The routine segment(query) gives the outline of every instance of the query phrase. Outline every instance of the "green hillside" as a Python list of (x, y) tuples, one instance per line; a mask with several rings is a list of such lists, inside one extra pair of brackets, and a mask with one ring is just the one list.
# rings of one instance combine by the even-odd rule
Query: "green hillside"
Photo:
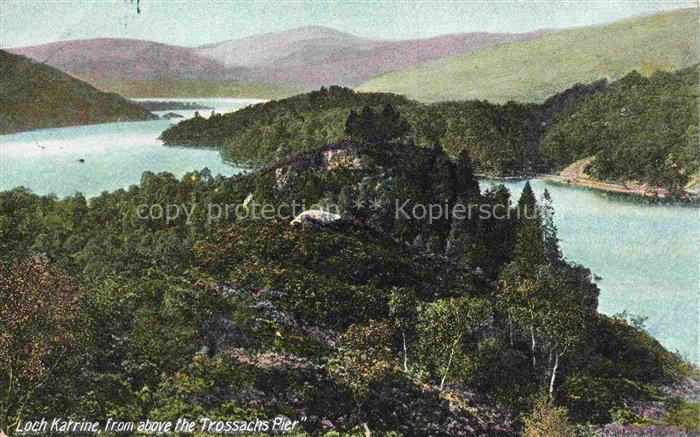
[(398, 93), (427, 102), (468, 99), (485, 99), (503, 102), (509, 100), (540, 102), (549, 96), (562, 91), (577, 83), (586, 83), (603, 78), (618, 79), (635, 68), (643, 74), (649, 74), (657, 70), (674, 70), (694, 64), (700, 60), (698, 53), (698, 15), (696, 9), (682, 9), (650, 16), (634, 18), (607, 25), (572, 29), (530, 41), (506, 44), (465, 55), (457, 56), (380, 76), (358, 87), (361, 91), (377, 91)]
[(266, 84), (228, 81), (194, 80), (154, 80), (114, 79), (102, 77), (79, 75), (79, 78), (106, 92), (113, 92), (126, 97), (135, 98), (199, 97), (255, 98), (272, 99), (284, 98), (300, 93), (301, 89)]
[(272, 163), (289, 155), (304, 152), (346, 138), (345, 132), (346, 120), (351, 109), (361, 110), (364, 106), (374, 107), (389, 104), (402, 109), (416, 104), (400, 96), (389, 94), (356, 93), (347, 88), (332, 86), (321, 90), (297, 95), (289, 98), (257, 104), (226, 114), (218, 114), (209, 118), (196, 117), (182, 121), (163, 132), (160, 138), (168, 145), (220, 148), (225, 159), (235, 162), (255, 165)]
[(634, 72), (608, 86), (606, 90), (587, 99), (571, 114), (560, 118), (544, 135), (540, 144), (541, 151), (550, 169), (559, 170), (578, 160), (590, 156), (596, 156), (587, 171), (597, 178), (608, 181), (619, 182), (634, 180), (678, 190), (685, 186), (698, 171), (698, 65), (674, 73), (658, 72), (648, 77), (643, 77)]
[[(104, 424), (118, 413), (121, 422), (168, 421), (175, 417), (228, 418), (227, 424), (278, 417), (305, 418), (290, 435), (366, 435), (447, 436), (520, 436), (533, 410), (555, 409), (562, 432), (530, 433), (525, 436), (574, 437), (573, 424), (591, 435), (640, 435), (650, 428), (658, 435), (695, 435), (698, 403), (692, 400), (698, 371), (665, 349), (636, 322), (628, 323), (623, 314), (609, 318), (597, 312), (599, 291), (590, 270), (562, 259), (549, 199), (538, 200), (527, 184), (518, 200), (503, 186), (480, 192), (468, 160), (451, 161), (439, 148), (423, 148), (399, 142), (368, 144), (347, 141), (316, 149), (262, 170), (225, 178), (206, 171), (185, 174), (180, 180), (169, 173), (144, 172), (140, 184), (87, 200), (80, 194), (60, 200), (53, 196), (37, 196), (22, 188), (0, 192), (0, 318), (2, 325), (0, 348), (0, 429), (17, 429), (17, 423), (33, 417), (89, 417)], [(191, 214), (170, 221), (140, 219), (133, 213), (143, 205), (192, 205)], [(288, 223), (305, 205), (336, 205), (341, 216), (324, 222), (314, 213), (297, 225)], [(397, 214), (394, 205), (447, 205), (443, 217), (420, 218)], [(202, 205), (236, 206), (216, 218)], [(465, 204), (503, 213), (464, 215)], [(280, 216), (265, 216), (268, 205)], [(215, 431), (198, 435), (237, 434)], [(553, 403), (541, 404), (542, 394)]]
[(0, 50), (0, 134), (44, 128), (123, 121), (131, 121), (142, 120), (156, 117), (145, 109), (115, 94), (102, 92), (90, 85), (48, 66), (36, 63), (22, 56), (14, 55)]

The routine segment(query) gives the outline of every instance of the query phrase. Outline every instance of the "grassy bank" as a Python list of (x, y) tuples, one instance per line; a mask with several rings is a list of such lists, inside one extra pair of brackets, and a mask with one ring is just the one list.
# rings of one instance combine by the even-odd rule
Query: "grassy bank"
[(456, 56), (379, 76), (358, 87), (358, 91), (376, 91), (397, 93), (425, 102), (471, 99), (486, 99), (493, 102), (518, 101), (539, 102), (578, 83), (585, 83), (605, 78), (617, 80), (635, 68), (643, 74), (650, 74), (657, 70), (675, 70), (698, 62), (697, 40), (698, 36), (696, 9), (684, 9), (650, 16), (634, 18), (608, 25), (576, 28), (529, 41), (505, 44), (464, 55)]
[(115, 79), (99, 77), (79, 77), (83, 80), (102, 90), (114, 92), (126, 97), (137, 98), (196, 97), (260, 98), (269, 99), (276, 99), (288, 97), (304, 91), (298, 89), (264, 84), (223, 81), (189, 80), (130, 80)]

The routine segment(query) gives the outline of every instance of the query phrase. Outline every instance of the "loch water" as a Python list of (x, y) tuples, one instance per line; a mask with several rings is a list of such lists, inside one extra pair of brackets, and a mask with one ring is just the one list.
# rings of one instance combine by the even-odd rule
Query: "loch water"
[[(568, 260), (590, 268), (600, 289), (599, 310), (609, 315), (624, 311), (647, 318), (647, 330), (671, 350), (678, 351), (693, 362), (698, 363), (700, 226), (699, 207), (668, 204), (653, 204), (648, 201), (581, 188), (534, 180), (530, 182), (538, 197), (546, 187), (552, 196), (563, 253)], [(243, 170), (224, 162), (217, 150), (163, 146), (158, 137), (163, 130), (180, 119), (117, 123), (41, 130), (0, 136), (0, 190), (23, 186), (38, 194), (55, 193), (59, 198), (81, 192), (89, 197), (139, 183), (143, 171), (170, 172), (179, 177), (189, 171), (209, 168), (212, 174), (232, 175)], [(219, 113), (235, 110), (259, 101), (240, 99), (157, 99), (190, 101), (213, 107)], [(525, 181), (504, 181), (516, 202)], [(175, 112), (187, 117), (194, 116), (193, 111), (158, 111), (158, 115)], [(482, 188), (501, 182), (481, 181)], [(212, 110), (199, 110), (206, 116)]]

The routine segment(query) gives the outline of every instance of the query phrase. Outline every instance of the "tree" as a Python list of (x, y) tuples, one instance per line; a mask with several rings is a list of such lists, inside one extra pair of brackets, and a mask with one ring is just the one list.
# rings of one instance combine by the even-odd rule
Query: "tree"
[(417, 309), (418, 301), (413, 291), (408, 289), (400, 288), (393, 288), (391, 292), (389, 303), (389, 314), (393, 324), (399, 331), (402, 337), (403, 357), (403, 369), (404, 373), (408, 373), (407, 334), (414, 329), (417, 313)]
[(576, 435), (575, 428), (568, 420), (566, 408), (554, 405), (549, 399), (545, 398), (537, 402), (530, 416), (525, 418), (524, 437), (573, 437)]
[(329, 371), (337, 380), (350, 389), (357, 408), (358, 419), (365, 429), (366, 434), (370, 432), (368, 426), (364, 421), (362, 413), (362, 407), (371, 391), (370, 386), (390, 374), (398, 365), (394, 354), (389, 346), (393, 332), (386, 322), (371, 322), (363, 325), (357, 324), (350, 326), (346, 332), (342, 335), (338, 355), (329, 364)]
[(545, 255), (541, 224), (538, 215), (536, 200), (530, 184), (526, 182), (517, 206), (518, 220), (513, 252), (513, 261), (501, 272), (500, 283), (504, 305), (508, 312), (511, 340), (513, 336), (512, 328), (514, 323), (524, 324), (528, 328), (530, 338), (532, 366), (534, 370), (537, 366), (536, 341), (535, 331), (537, 316), (537, 311), (541, 306), (539, 291), (534, 284), (532, 278), (536, 271), (547, 262)]
[(385, 104), (381, 112), (377, 114), (370, 106), (364, 106), (359, 115), (355, 110), (351, 110), (346, 120), (345, 127), (345, 132), (351, 139), (374, 143), (388, 142), (402, 138), (409, 133), (410, 126), (406, 120), (401, 117), (400, 113), (395, 110), (391, 104)]
[(475, 226), (476, 245), (477, 251), (474, 257), (478, 262), (478, 266), (482, 268), (490, 278), (497, 278), (504, 265), (511, 261), (513, 256), (513, 247), (517, 223), (511, 209), (510, 194), (507, 188), (501, 184), (487, 190), (480, 200), (478, 219)]
[(442, 202), (448, 202), (452, 200), (456, 191), (457, 184), (455, 172), (455, 167), (447, 155), (441, 147), (436, 146), (431, 149), (431, 168), (429, 172), (432, 180), (428, 191), (432, 196), (433, 201)]
[(564, 270), (549, 266), (539, 270), (535, 285), (539, 290), (541, 297), (539, 304), (541, 305), (536, 312), (538, 320), (538, 331), (542, 339), (542, 347), (548, 351), (548, 372), (549, 376), (548, 389), (549, 397), (553, 396), (556, 378), (562, 356), (574, 352), (586, 336), (591, 310), (589, 303), (589, 290), (569, 281)]
[(368, 106), (364, 106), (359, 114), (352, 110), (351, 110), (346, 122), (345, 132), (351, 139), (365, 141), (372, 143), (378, 141), (378, 136), (376, 124), (376, 117), (373, 109)]
[(558, 170), (584, 158), (590, 161), (584, 171), (600, 180), (619, 183), (632, 180), (666, 188), (671, 192), (682, 190), (693, 174), (697, 174), (698, 164), (697, 156), (698, 152), (697, 136), (688, 131), (689, 127), (698, 125), (697, 97), (698, 65), (674, 73), (658, 72), (646, 78), (635, 71), (582, 101), (568, 117), (558, 117), (546, 131), (540, 141), (540, 147), (551, 170)]
[(530, 338), (530, 348), (531, 360), (533, 371), (537, 366), (537, 344), (535, 332), (537, 324), (537, 312), (541, 307), (541, 296), (532, 278), (533, 272), (527, 270), (524, 264), (514, 261), (504, 268), (499, 278), (500, 297), (502, 305), (508, 316), (511, 346), (513, 344), (514, 330), (521, 328), (526, 329)]
[(64, 272), (51, 266), (46, 258), (35, 257), (7, 268), (0, 267), (0, 328), (0, 387), (3, 393), (0, 406), (0, 429), (10, 429), (19, 422), (24, 410), (35, 394), (50, 378), (53, 370), (61, 363), (75, 338), (75, 325), (78, 319), (78, 300), (74, 283)]
[(383, 107), (376, 122), (376, 126), (379, 132), (379, 141), (386, 142), (403, 138), (407, 135), (410, 130), (410, 126), (406, 120), (394, 108), (390, 103), (386, 103)]
[(537, 266), (544, 264), (548, 261), (545, 256), (543, 234), (536, 201), (534, 193), (528, 180), (525, 185), (517, 206), (518, 222), (513, 256), (514, 260), (523, 265), (524, 269), (532, 271), (536, 270)]
[(467, 150), (461, 149), (455, 162), (456, 172), (456, 180), (458, 193), (466, 200), (474, 200), (480, 193), (479, 183), (474, 173), (471, 159)]
[(471, 205), (465, 205), (461, 198), (456, 199), (450, 229), (445, 246), (445, 256), (449, 257), (465, 268), (471, 269), (477, 266), (478, 262), (483, 261), (481, 254), (484, 249), (483, 244), (479, 241), (482, 236), (480, 219), (470, 217), (469, 209)]
[(414, 110), (415, 113), (413, 123), (416, 135), (415, 142), (417, 144), (433, 147), (440, 144), (441, 139), (445, 136), (447, 125), (445, 118), (434, 106), (421, 106)]
[(544, 243), (544, 254), (549, 263), (553, 264), (557, 264), (561, 262), (563, 258), (559, 245), (559, 240), (557, 234), (557, 228), (554, 219), (554, 209), (552, 203), (552, 199), (549, 192), (546, 188), (542, 195), (539, 210), (539, 215), (541, 219), (541, 223)]
[(555, 381), (561, 358), (564, 354), (574, 351), (586, 334), (587, 322), (591, 312), (589, 290), (569, 280), (565, 267), (558, 268), (548, 265), (542, 265), (535, 271), (521, 270), (524, 266), (514, 261), (505, 268), (500, 278), (501, 298), (508, 315), (511, 328), (517, 327), (528, 332), (530, 339), (530, 348), (533, 370), (538, 371), (543, 367), (538, 365), (537, 357), (543, 353), (548, 355), (546, 372), (541, 372), (549, 375), (548, 392), (553, 395)]
[(433, 361), (432, 365), (440, 375), (439, 389), (443, 389), (452, 365), (453, 360), (467, 338), (475, 334), (490, 323), (491, 317), (490, 305), (485, 301), (465, 296), (464, 297), (439, 300), (424, 306), (420, 312), (418, 328), (423, 351)]
[(345, 134), (349, 136), (350, 138), (355, 139), (359, 139), (361, 135), (360, 127), (360, 118), (357, 112), (353, 109), (351, 109), (345, 123)]

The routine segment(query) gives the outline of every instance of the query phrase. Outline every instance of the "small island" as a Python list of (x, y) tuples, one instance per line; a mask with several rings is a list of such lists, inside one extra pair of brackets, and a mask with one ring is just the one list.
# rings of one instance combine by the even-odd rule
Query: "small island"
[(164, 119), (183, 118), (183, 115), (173, 112), (169, 112), (163, 115), (162, 116), (163, 120)]

